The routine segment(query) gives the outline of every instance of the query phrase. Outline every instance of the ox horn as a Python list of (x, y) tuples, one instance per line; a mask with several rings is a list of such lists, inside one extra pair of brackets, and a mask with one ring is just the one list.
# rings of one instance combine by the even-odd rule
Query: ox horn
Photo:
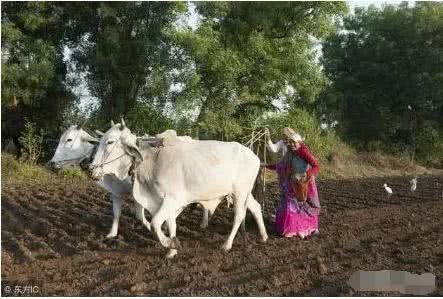
[(111, 120), (111, 126), (114, 126), (115, 124), (113, 120)]
[(99, 130), (96, 129), (95, 132), (96, 133), (100, 136), (103, 136), (105, 134)]
[(84, 127), (88, 121), (89, 120), (87, 117), (81, 126), (82, 127)]
[(121, 123), (120, 130), (122, 130), (126, 127), (123, 117), (121, 119)]

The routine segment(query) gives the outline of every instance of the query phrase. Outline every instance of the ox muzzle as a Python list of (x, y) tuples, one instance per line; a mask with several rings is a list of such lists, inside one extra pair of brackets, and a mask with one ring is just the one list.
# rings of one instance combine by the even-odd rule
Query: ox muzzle
[(103, 179), (103, 173), (102, 168), (95, 165), (90, 165), (89, 168), (91, 172), (91, 176), (94, 181), (99, 181)]

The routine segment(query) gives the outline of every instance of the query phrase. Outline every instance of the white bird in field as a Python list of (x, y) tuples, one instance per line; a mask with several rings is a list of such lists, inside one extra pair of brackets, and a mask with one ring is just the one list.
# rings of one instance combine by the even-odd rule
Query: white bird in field
[(412, 110), (412, 109), (411, 105), (408, 105), (408, 109), (411, 110)]
[(391, 188), (387, 186), (386, 182), (384, 185), (383, 185), (386, 191), (389, 195), (392, 195), (393, 192)]
[(414, 192), (416, 190), (417, 184), (417, 177), (414, 177), (414, 178), (410, 180), (411, 185), (410, 190), (412, 192)]

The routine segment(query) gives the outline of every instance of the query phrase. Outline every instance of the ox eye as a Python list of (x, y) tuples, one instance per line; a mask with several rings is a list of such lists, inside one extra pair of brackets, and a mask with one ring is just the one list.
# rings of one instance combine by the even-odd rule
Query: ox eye
[(115, 142), (113, 141), (108, 141), (107, 144), (111, 144)]
[(71, 142), (73, 140), (71, 139), (67, 139), (67, 142)]

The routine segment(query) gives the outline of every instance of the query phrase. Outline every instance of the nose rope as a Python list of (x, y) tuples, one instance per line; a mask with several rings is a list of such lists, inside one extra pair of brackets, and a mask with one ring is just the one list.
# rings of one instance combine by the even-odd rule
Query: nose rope
[(94, 165), (93, 169), (94, 167), (94, 169), (100, 167), (101, 167), (117, 160), (121, 158), (127, 154), (125, 153), (123, 153), (123, 154), (116, 158), (106, 162), (98, 164), (99, 165)]

